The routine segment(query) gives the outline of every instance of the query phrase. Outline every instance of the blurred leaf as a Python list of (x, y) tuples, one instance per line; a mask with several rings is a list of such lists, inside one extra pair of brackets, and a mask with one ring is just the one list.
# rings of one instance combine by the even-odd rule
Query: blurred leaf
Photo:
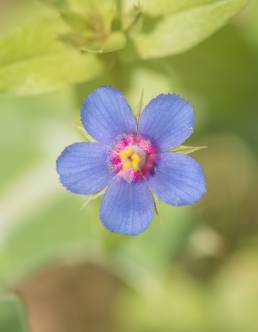
[(59, 182), (55, 169), (55, 160), (64, 147), (79, 139), (72, 125), (74, 117), (71, 111), (75, 109), (74, 100), (74, 94), (72, 89), (65, 89), (54, 93), (42, 96), (21, 98), (0, 98), (0, 108), (2, 112), (0, 131), (0, 149), (4, 156), (1, 161), (0, 191), (0, 287), (12, 286), (30, 273), (34, 273), (55, 261), (76, 255), (94, 261), (100, 250), (100, 238), (98, 232), (100, 225), (98, 218), (97, 202), (91, 202), (84, 210), (80, 209), (84, 201), (83, 197), (75, 196), (66, 192)]
[(91, 79), (99, 74), (101, 70), (101, 65), (98, 59), (91, 55), (83, 55), (78, 52), (63, 45), (58, 39), (60, 34), (68, 30), (66, 27), (59, 19), (45, 19), (31, 24), (30, 24), (3, 38), (0, 42), (0, 92), (14, 93), (20, 95), (34, 94), (48, 92), (66, 84), (85, 81)]
[[(13, 189), (19, 187), (20, 180), (36, 165), (43, 161), (45, 162), (50, 152), (54, 154), (54, 159), (64, 144), (64, 137), (60, 132), (65, 132), (68, 136), (65, 143), (68, 143), (72, 139), (76, 139), (77, 135), (71, 125), (71, 118), (70, 113), (74, 108), (73, 89), (66, 88), (52, 94), (22, 98), (0, 96), (1, 119), (0, 126), (0, 150), (4, 157), (1, 161), (0, 186), (0, 205), (1, 215), (0, 227), (7, 222), (3, 206), (6, 197)], [(48, 149), (48, 137), (52, 137), (51, 130), (54, 132), (55, 140), (51, 139), (51, 149)], [(8, 215), (10, 216), (15, 209), (13, 208)], [(56, 150), (53, 152), (54, 145), (57, 145)], [(0, 230), (0, 238), (4, 231)], [(16, 203), (17, 199), (14, 195), (14, 200)], [(5, 212), (8, 213), (8, 206)], [(15, 208), (19, 205), (15, 203)]]
[(126, 43), (126, 39), (125, 35), (121, 32), (115, 32), (110, 34), (107, 38), (107, 39), (102, 42), (95, 42), (89, 43), (86, 46), (81, 48), (82, 51), (90, 53), (100, 53), (98, 54), (113, 52), (121, 49), (125, 47)]
[(38, 21), (34, 21), (24, 26), (18, 28), (0, 39), (0, 67), (5, 66), (39, 56), (43, 56), (52, 52), (63, 51), (63, 45), (58, 39), (59, 35), (68, 31), (68, 27), (58, 18), (45, 18)]
[(254, 243), (250, 245), (250, 241), (244, 248), (231, 256), (229, 261), (216, 277), (214, 287), (210, 293), (211, 299), (210, 299), (212, 311), (218, 331), (239, 332), (256, 332), (258, 324), (257, 307), (258, 309), (258, 271), (257, 238), (255, 238)]
[(86, 0), (88, 1), (82, 0), (67, 0), (70, 8), (75, 11), (76, 11), (86, 17), (90, 21), (94, 28), (98, 30), (103, 29), (103, 31), (109, 32), (111, 29), (111, 25), (113, 20), (117, 14), (117, 0)]
[(193, 47), (208, 37), (221, 27), (234, 15), (241, 9), (246, 2), (246, 0), (224, 0), (222, 1), (217, 1), (197, 7), (191, 7), (180, 12), (159, 18), (155, 20), (146, 19), (142, 32), (132, 34), (132, 38), (141, 57), (145, 59), (150, 58), (156, 58), (181, 53)]
[(208, 313), (208, 309), (203, 288), (196, 282), (188, 278), (184, 274), (179, 272), (175, 273), (170, 273), (164, 279), (151, 282), (145, 284), (145, 288), (139, 289), (138, 293), (131, 291), (133, 290), (124, 289), (117, 302), (119, 313), (118, 318), (122, 325), (122, 330), (132, 332), (153, 331), (169, 332), (173, 331), (180, 332), (204, 332), (212, 330)]
[(81, 82), (89, 80), (100, 74), (101, 68), (100, 64), (94, 56), (90, 55), (81, 55), (73, 50), (56, 54), (51, 56), (47, 56), (39, 60), (37, 59), (30, 60), (25, 63), (14, 64), (5, 68), (0, 69), (0, 91), (10, 93), (14, 93), (17, 95), (29, 95), (49, 92), (65, 85), (65, 84)]
[(181, 248), (187, 241), (188, 236), (193, 226), (189, 214), (189, 208), (173, 208), (160, 201), (159, 206), (159, 216), (154, 219), (148, 229), (143, 233), (133, 238), (129, 238), (119, 246), (118, 250), (112, 252), (112, 259), (123, 279), (133, 286), (139, 288), (143, 291), (148, 287), (148, 281), (160, 281), (164, 276), (166, 270), (175, 260)]
[(208, 147), (206, 146), (198, 146), (200, 147), (186, 146), (182, 145), (176, 148), (168, 150), (170, 151), (173, 152), (178, 152), (186, 154), (188, 154), (204, 149)]
[(151, 16), (156, 16), (165, 15), (177, 12), (182, 10), (192, 8), (190, 7), (195, 7), (214, 2), (214, 0), (172, 0), (174, 1), (168, 0), (141, 0), (140, 3), (143, 13), (147, 14)]
[(85, 18), (85, 17), (80, 14), (69, 10), (66, 10), (61, 12), (61, 16), (66, 23), (73, 29), (81, 32), (82, 31), (87, 28), (87, 22)]
[(122, 18), (121, 16), (122, 26), (124, 31), (132, 30), (133, 28), (137, 27), (138, 24), (137, 24), (142, 16), (142, 8), (140, 3), (135, 3), (131, 1), (129, 1), (128, 6), (124, 3), (122, 3)]
[(106, 53), (115, 51), (123, 48), (126, 44), (126, 37), (121, 31), (111, 31), (111, 24), (117, 13), (116, 5), (114, 1), (103, 2), (105, 3), (89, 1), (85, 2), (72, 0), (70, 5), (73, 8), (61, 13), (61, 14), (66, 23), (71, 27), (73, 31), (63, 35), (61, 39), (85, 52), (94, 53)]
[(67, 4), (67, 0), (39, 0), (42, 2), (48, 5), (50, 5), (56, 7), (57, 9), (61, 9), (66, 8)]
[[(98, 231), (99, 223), (97, 219), (98, 214), (96, 202), (91, 202), (84, 210), (80, 210), (80, 204), (77, 198), (73, 198), (67, 194), (63, 194), (67, 197), (60, 199), (60, 195), (55, 195), (51, 202), (45, 208), (39, 209), (33, 214), (14, 228), (5, 241), (0, 247), (0, 281), (3, 285), (12, 286), (32, 273), (56, 261), (69, 257), (79, 257), (82, 259), (97, 262), (100, 258), (102, 253)], [(64, 189), (60, 188), (60, 191)]]
[[(163, 65), (166, 70), (171, 81), (176, 78), (180, 79), (181, 87), (172, 90), (190, 100), (196, 109), (197, 123), (206, 132), (217, 131), (233, 132), (249, 140), (251, 147), (255, 149), (258, 145), (258, 135), (256, 135), (257, 113), (255, 110), (258, 104), (257, 91), (258, 79), (258, 60), (256, 50), (250, 40), (246, 39), (240, 24), (228, 24), (211, 38), (210, 38), (190, 51), (186, 53), (164, 59), (158, 59), (154, 61), (158, 67)], [(199, 130), (195, 133), (199, 135)], [(243, 15), (238, 18), (242, 19)]]
[(27, 324), (25, 320), (25, 313), (22, 305), (19, 300), (15, 296), (3, 294), (0, 294), (0, 331), (7, 332), (28, 332), (29, 330), (27, 326)]
[(241, 18), (241, 24), (242, 32), (245, 32), (245, 37), (247, 37), (255, 47), (257, 51), (258, 49), (258, 1), (255, 0), (251, 0), (250, 2), (249, 0), (249, 4)]
[[(173, 67), (169, 67), (170, 73), (167, 69), (163, 71), (162, 70), (161, 64), (160, 60), (155, 67), (153, 60), (152, 62), (134, 62), (126, 64), (124, 71), (126, 71), (126, 75), (125, 80), (130, 83), (128, 91), (126, 94), (127, 95), (133, 110), (136, 116), (140, 115), (139, 114), (139, 106), (144, 109), (145, 105), (153, 98), (162, 93), (169, 93), (172, 91), (177, 91), (179, 86), (178, 82), (178, 78), (174, 73)], [(144, 95), (139, 95), (144, 91)], [(139, 102), (140, 97), (142, 100)]]

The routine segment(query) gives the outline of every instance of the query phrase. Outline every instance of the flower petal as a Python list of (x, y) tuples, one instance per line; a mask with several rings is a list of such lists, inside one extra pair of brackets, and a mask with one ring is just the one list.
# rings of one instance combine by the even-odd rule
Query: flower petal
[(165, 150), (169, 148), (173, 148), (178, 146), (182, 143), (192, 134), (194, 122), (194, 115), (192, 107), (187, 101), (174, 94), (162, 94), (150, 101), (143, 111), (140, 119), (139, 128), (139, 132), (144, 136), (149, 138), (161, 150)]
[(101, 207), (100, 216), (103, 223), (111, 232), (120, 233), (130, 235), (135, 235), (146, 229), (152, 219), (154, 211), (154, 205), (152, 195), (145, 182), (137, 182), (129, 183), (123, 180), (115, 178), (110, 185), (104, 195)]
[(81, 117), (83, 125), (89, 134), (98, 141), (107, 144), (112, 143), (115, 138), (120, 135), (134, 133), (136, 132), (136, 122), (132, 112), (126, 100), (119, 90), (109, 87), (102, 87), (97, 89), (89, 95), (85, 102), (81, 111)]
[(190, 205), (196, 203), (206, 191), (205, 184), (205, 176), (199, 164), (193, 159), (187, 155), (169, 152), (167, 153), (161, 153), (157, 166), (155, 174), (147, 180), (151, 190), (154, 191), (161, 200), (169, 204), (177, 206), (186, 205)]
[(82, 143), (76, 143), (69, 146), (62, 152), (57, 161), (57, 171), (59, 175), (61, 183), (70, 191), (79, 194), (93, 194), (103, 189), (109, 182), (112, 179), (113, 175), (108, 167), (107, 160), (107, 149), (105, 146), (98, 143), (88, 143), (84, 142)]

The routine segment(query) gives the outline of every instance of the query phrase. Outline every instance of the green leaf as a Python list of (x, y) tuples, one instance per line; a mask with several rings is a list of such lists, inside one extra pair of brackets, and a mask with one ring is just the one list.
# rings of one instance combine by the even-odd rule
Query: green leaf
[(160, 206), (159, 216), (154, 219), (146, 232), (142, 235), (137, 236), (132, 240), (125, 242), (117, 251), (113, 252), (112, 258), (122, 276), (126, 280), (132, 285), (137, 285), (140, 289), (144, 289), (148, 280), (159, 280), (159, 276), (161, 276), (177, 255), (180, 247), (187, 241), (188, 235), (192, 227), (191, 219), (187, 208), (178, 209), (174, 209), (164, 203), (160, 202), (158, 210)]
[(182, 145), (176, 148), (172, 149), (171, 149), (168, 151), (175, 152), (179, 152), (184, 154), (188, 154), (204, 149), (208, 147), (206, 146), (198, 146), (200, 147), (186, 146)]
[(143, 12), (142, 10), (143, 10), (140, 3), (135, 3), (129, 2), (129, 4), (122, 4), (122, 15), (121, 19), (122, 25), (124, 31), (128, 31), (137, 28), (137, 27), (141, 21), (142, 16)]
[(17, 332), (24, 332), (29, 331), (25, 319), (25, 313), (21, 303), (20, 302), (16, 297), (12, 295), (0, 294), (0, 331)]
[(42, 2), (48, 5), (50, 5), (57, 8), (57, 9), (61, 9), (66, 8), (67, 4), (67, 0), (39, 0)]
[(13, 93), (19, 95), (28, 95), (48, 92), (70, 83), (75, 83), (89, 80), (100, 74), (101, 70), (101, 64), (99, 60), (92, 55), (81, 54), (73, 49), (66, 46), (59, 40), (62, 33), (67, 32), (67, 27), (60, 19), (44, 19), (43, 20), (32, 23), (14, 32), (0, 40), (0, 92), (5, 93)]
[(111, 31), (111, 25), (113, 20), (118, 13), (117, 2), (116, 0), (87, 0), (88, 1), (82, 0), (67, 0), (70, 8), (75, 11), (83, 15), (88, 18), (97, 29), (102, 29), (107, 32)]
[(103, 253), (99, 231), (100, 223), (97, 219), (98, 213), (97, 206), (97, 201), (91, 202), (85, 209), (79, 210), (84, 202), (78, 202), (78, 198), (73, 198), (67, 194), (65, 199), (55, 194), (49, 205), (33, 214), (10, 232), (8, 237), (0, 248), (0, 263), (1, 267), (0, 274), (0, 284), (8, 287), (12, 287), (25, 278), (53, 262), (64, 259), (66, 257), (82, 257), (86, 260), (92, 260), (97, 261), (101, 258)]
[(117, 13), (116, 3), (112, 1), (104, 2), (105, 3), (91, 1), (85, 2), (74, 0), (70, 2), (71, 8), (61, 13), (63, 20), (71, 27), (71, 31), (66, 34), (62, 35), (62, 40), (67, 43), (81, 50), (81, 51), (96, 54), (107, 53), (119, 50), (125, 47), (127, 41), (124, 33), (117, 30), (112, 32), (112, 23)]
[(50, 55), (37, 59), (37, 58), (3, 67), (0, 67), (0, 92), (5, 93), (13, 93), (17, 95), (31, 95), (49, 92), (70, 83), (70, 84), (89, 80), (100, 74), (101, 70), (101, 66), (98, 60), (92, 55), (83, 55), (71, 50)]
[[(36, 97), (16, 98), (0, 98), (1, 119), (0, 128), (0, 149), (2, 154), (0, 180), (0, 209), (1, 213), (0, 232), (0, 287), (12, 289), (20, 283), (22, 278), (29, 277), (32, 271), (36, 273), (45, 266), (62, 259), (76, 255), (94, 260), (95, 254), (97, 255), (101, 249), (100, 244), (99, 228), (103, 227), (98, 219), (98, 201), (92, 201), (83, 211), (79, 210), (86, 198), (73, 195), (65, 190), (59, 182), (55, 167), (55, 161), (65, 146), (80, 140), (71, 124), (73, 116), (72, 111), (79, 117), (79, 111), (75, 105), (73, 89), (66, 89), (51, 94)], [(0, 328), (1, 332), (9, 332), (9, 330)]]
[(176, 0), (170, 1), (172, 0), (141, 0), (140, 5), (142, 9), (143, 13), (147, 14), (151, 16), (157, 16), (170, 14), (181, 10), (205, 4), (214, 2), (214, 0)]
[(139, 33), (135, 33), (131, 35), (140, 56), (145, 59), (162, 57), (181, 53), (193, 47), (208, 37), (220, 28), (234, 15), (243, 7), (247, 0), (218, 0), (211, 3), (198, 6), (191, 7), (176, 13), (165, 16), (151, 22), (146, 21), (143, 27), (143, 31)]
[(81, 31), (85, 30), (87, 26), (87, 22), (85, 18), (85, 17), (80, 14), (69, 10), (66, 10), (61, 12), (61, 16), (63, 19), (73, 30), (81, 32)]
[(121, 32), (115, 32), (110, 34), (107, 38), (107, 39), (102, 42), (97, 41), (89, 43), (85, 42), (88, 44), (80, 49), (84, 52), (93, 53), (98, 53), (98, 54), (114, 52), (123, 48), (126, 46), (126, 39), (125, 35)]
[(54, 17), (55, 18), (46, 18), (32, 22), (24, 26), (19, 28), (0, 39), (0, 66), (12, 64), (15, 62), (23, 61), (28, 59), (63, 50), (63, 45), (58, 39), (59, 35), (68, 31), (68, 27), (59, 19)]

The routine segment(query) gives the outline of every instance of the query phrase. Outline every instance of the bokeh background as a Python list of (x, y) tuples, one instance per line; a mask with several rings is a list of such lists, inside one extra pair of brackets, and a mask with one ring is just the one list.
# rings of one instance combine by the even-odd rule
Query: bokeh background
[[(191, 45), (194, 36), (207, 28), (203, 22), (208, 8), (216, 3), (234, 5), (235, 0), (199, 1), (143, 1), (142, 8), (140, 2), (126, 1), (124, 8), (119, 1), (120, 14), (124, 16), (124, 32), (126, 41), (118, 34), (106, 42), (101, 29), (118, 31), (121, 26), (121, 17), (108, 15), (104, 8), (112, 1), (100, 1), (101, 6), (93, 5), (99, 15), (91, 15), (87, 27), (88, 35), (80, 35), (83, 25), (80, 16), (66, 12), (63, 1), (1, 0), (0, 5), (0, 161), (0, 332), (7, 332), (203, 332), (258, 332), (258, 133), (258, 1), (250, 0), (242, 9), (238, 8)], [(174, 92), (190, 100), (195, 108), (195, 133), (185, 144), (209, 147), (193, 154), (203, 167), (206, 174), (208, 193), (196, 206), (176, 208), (160, 203), (160, 216), (155, 218), (148, 230), (136, 237), (128, 237), (108, 233), (102, 226), (98, 216), (100, 197), (81, 208), (87, 198), (70, 194), (59, 184), (55, 169), (55, 160), (64, 147), (74, 142), (83, 140), (83, 135), (78, 127), (80, 105), (90, 91), (99, 86), (108, 84), (122, 89), (135, 111), (144, 89), (144, 104), (159, 93)], [(180, 15), (173, 27), (179, 26), (179, 49), (163, 49), (159, 43), (164, 35), (151, 37), (146, 41), (141, 35), (134, 39), (134, 31), (151, 33), (167, 13), (162, 11), (162, 3), (172, 5), (171, 15)], [(58, 20), (60, 14), (76, 31), (52, 36), (73, 53), (65, 58), (48, 59), (52, 53), (44, 48), (51, 33), (51, 23), (43, 20), (39, 31), (33, 27), (34, 22), (43, 18)], [(219, 21), (224, 12), (213, 11), (207, 21)], [(189, 29), (193, 35), (187, 45), (180, 46), (189, 36)], [(172, 40), (174, 30), (168, 25), (169, 32)], [(205, 8), (199, 19), (198, 9)], [(192, 9), (197, 16), (190, 19)], [(195, 29), (195, 22), (201, 25)]]

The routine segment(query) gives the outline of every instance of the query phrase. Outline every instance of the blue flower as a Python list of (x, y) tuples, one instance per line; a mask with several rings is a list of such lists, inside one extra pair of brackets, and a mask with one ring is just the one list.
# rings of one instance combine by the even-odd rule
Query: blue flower
[(130, 235), (135, 235), (145, 230), (153, 217), (154, 211), (154, 202), (152, 192), (156, 194), (160, 200), (175, 206), (190, 205), (196, 203), (206, 191), (204, 174), (199, 164), (187, 155), (175, 152), (169, 152), (168, 149), (176, 148), (181, 144), (191, 135), (193, 130), (194, 114), (191, 106), (188, 102), (173, 94), (161, 94), (154, 99), (143, 109), (138, 124), (125, 98), (118, 90), (111, 87), (100, 87), (88, 96), (81, 110), (81, 119), (86, 131), (98, 142), (84, 142), (72, 144), (65, 149), (57, 160), (57, 170), (62, 184), (71, 192), (84, 195), (95, 194), (106, 188), (104, 194), (100, 211), (100, 217), (103, 224), (112, 232)]

